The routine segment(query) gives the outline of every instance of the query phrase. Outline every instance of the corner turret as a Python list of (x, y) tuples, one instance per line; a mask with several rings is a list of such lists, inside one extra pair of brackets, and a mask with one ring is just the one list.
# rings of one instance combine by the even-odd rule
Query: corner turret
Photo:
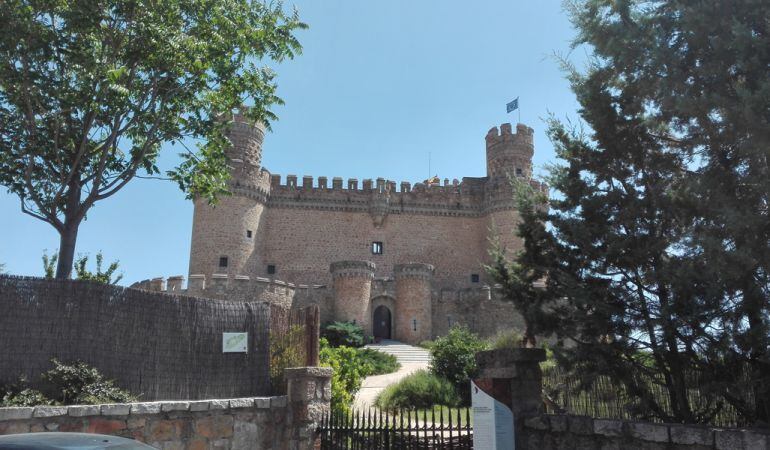
[(510, 123), (505, 123), (498, 127), (491, 128), (486, 136), (487, 176), (491, 179), (515, 176), (531, 178), (532, 174), (532, 158), (534, 153), (533, 136), (533, 129), (523, 124), (516, 125), (516, 133), (512, 133), (512, 127)]
[(261, 123), (255, 123), (250, 120), (240, 112), (233, 113), (231, 124), (226, 134), (231, 143), (226, 152), (228, 158), (231, 166), (233, 180), (247, 184), (258, 176), (261, 164), (262, 148), (265, 132), (265, 126)]

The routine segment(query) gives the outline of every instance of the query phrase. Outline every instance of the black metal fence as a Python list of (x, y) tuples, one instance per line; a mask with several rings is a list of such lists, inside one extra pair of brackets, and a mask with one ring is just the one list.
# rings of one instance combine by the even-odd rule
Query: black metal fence
[[(628, 394), (624, 386), (607, 376), (597, 376), (589, 386), (583, 386), (578, 378), (557, 368), (553, 368), (543, 372), (543, 394), (547, 412), (552, 413), (563, 413), (602, 418), (664, 422), (660, 418), (650, 414), (644, 414), (638, 404), (638, 400)], [(738, 427), (747, 425), (741, 418), (736, 409), (726, 402), (721, 401), (712, 418), (708, 421), (710, 425), (724, 427)], [(668, 414), (673, 414), (668, 394), (660, 381), (650, 380), (648, 387), (656, 403)], [(696, 382), (692, 389), (688, 389), (689, 401), (693, 408), (702, 408), (708, 400), (697, 386)]]
[(335, 414), (324, 417), (318, 430), (322, 450), (339, 449), (359, 450), (370, 449), (431, 449), (464, 450), (473, 448), (473, 436), (470, 412), (468, 408), (455, 408), (437, 407), (432, 409), (383, 411), (379, 410), (355, 411), (348, 414)]

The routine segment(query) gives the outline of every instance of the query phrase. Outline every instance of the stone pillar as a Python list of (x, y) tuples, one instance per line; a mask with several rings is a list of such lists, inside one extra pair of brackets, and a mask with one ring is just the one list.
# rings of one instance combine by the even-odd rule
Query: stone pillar
[(518, 348), (516, 349), (502, 349), (483, 351), (476, 354), (476, 361), (480, 371), (478, 378), (473, 381), (478, 386), (497, 400), (507, 405), (513, 413), (514, 423), (514, 430), (517, 442), (517, 448), (525, 448), (525, 443), (520, 441), (524, 423), (527, 417), (543, 414), (542, 385), (542, 374), (539, 363), (546, 360), (545, 350), (541, 349)]
[(434, 270), (434, 265), (419, 263), (409, 263), (407, 264), (399, 264), (394, 266), (394, 275), (396, 282), (396, 302), (394, 314), (395, 331), (394, 339), (411, 344), (417, 344), (431, 338), (432, 328), (432, 282)]
[(353, 321), (361, 326), (367, 336), (372, 334), (371, 315), (370, 307), (371, 285), (376, 268), (374, 262), (364, 261), (341, 261), (330, 264), (330, 269), (333, 278), (334, 300), (334, 314), (335, 320), (346, 321)]
[(331, 387), (331, 380), (333, 369), (328, 367), (300, 367), (298, 368), (287, 368), (284, 372), (288, 387), (288, 425), (291, 432), (288, 450), (310, 450), (315, 448), (317, 438), (316, 431), (323, 417), (330, 413)]

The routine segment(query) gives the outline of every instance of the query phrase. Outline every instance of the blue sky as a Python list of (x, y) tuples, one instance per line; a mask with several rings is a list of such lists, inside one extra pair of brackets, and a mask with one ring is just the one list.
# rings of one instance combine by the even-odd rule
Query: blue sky
[[(273, 173), (366, 179), (381, 177), (393, 180), (415, 182), (427, 178), (430, 152), (432, 172), (443, 179), (485, 175), (484, 137), (489, 127), (518, 120), (518, 113), (505, 114), (505, 103), (519, 96), (522, 122), (535, 128), (535, 166), (554, 161), (554, 152), (544, 133), (543, 119), (549, 114), (576, 119), (578, 106), (553, 54), (567, 55), (574, 32), (558, 0), (528, 1), (521, 0), (466, 2), (451, 0), (390, 0), (386, 1), (308, 0), (294, 2), (310, 29), (299, 34), (305, 50), (298, 58), (275, 67), (285, 105), (274, 109), (280, 118), (264, 141), (263, 165)], [(76, 252), (94, 254), (101, 249), (107, 261), (120, 259), (125, 285), (149, 277), (187, 274), (191, 231), (192, 205), (172, 182), (135, 179), (116, 195), (92, 208), (80, 231)], [(58, 236), (51, 226), (20, 213), (18, 199), (0, 191), (0, 261), (11, 274), (42, 275), (41, 254), (47, 249), (50, 254), (58, 248)], [(159, 165), (168, 169), (177, 162), (176, 149), (167, 148)], [(572, 54), (569, 60), (585, 59), (583, 54)]]

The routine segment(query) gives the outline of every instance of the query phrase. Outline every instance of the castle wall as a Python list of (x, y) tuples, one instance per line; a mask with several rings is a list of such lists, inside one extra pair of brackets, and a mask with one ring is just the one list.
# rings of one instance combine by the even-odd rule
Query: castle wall
[(500, 333), (512, 330), (523, 332), (524, 328), (524, 322), (522, 317), (515, 308), (512, 302), (502, 300), (496, 289), (487, 287), (479, 288), (455, 290), (442, 290), (435, 292), (432, 302), (432, 326), (433, 338), (446, 335), (452, 325), (465, 325), (472, 331), (483, 337), (492, 337)]
[[(329, 262), (345, 260), (371, 260), (377, 265), (375, 277), (391, 276), (395, 264), (410, 262), (429, 262), (436, 267), (435, 281), (438, 285), (455, 287), (470, 286), (471, 274), (479, 274), (483, 282), (485, 275), (482, 265), (488, 260), (487, 248), (488, 220), (483, 217), (450, 217), (422, 215), (389, 214), (379, 228), (375, 227), (371, 215), (363, 212), (325, 211), (282, 208), (270, 208), (265, 214), (265, 244), (261, 250), (264, 263), (257, 273), (264, 277), (267, 263), (275, 265), (277, 270), (276, 277), (287, 281), (324, 284), (329, 282)], [(383, 242), (383, 255), (372, 255), (371, 246), (374, 241)]]
[(416, 263), (396, 265), (394, 272), (396, 283), (395, 321), (395, 336), (398, 340), (415, 345), (431, 338), (432, 330), (431, 298), (432, 294), (431, 283), (435, 269), (432, 265)]

